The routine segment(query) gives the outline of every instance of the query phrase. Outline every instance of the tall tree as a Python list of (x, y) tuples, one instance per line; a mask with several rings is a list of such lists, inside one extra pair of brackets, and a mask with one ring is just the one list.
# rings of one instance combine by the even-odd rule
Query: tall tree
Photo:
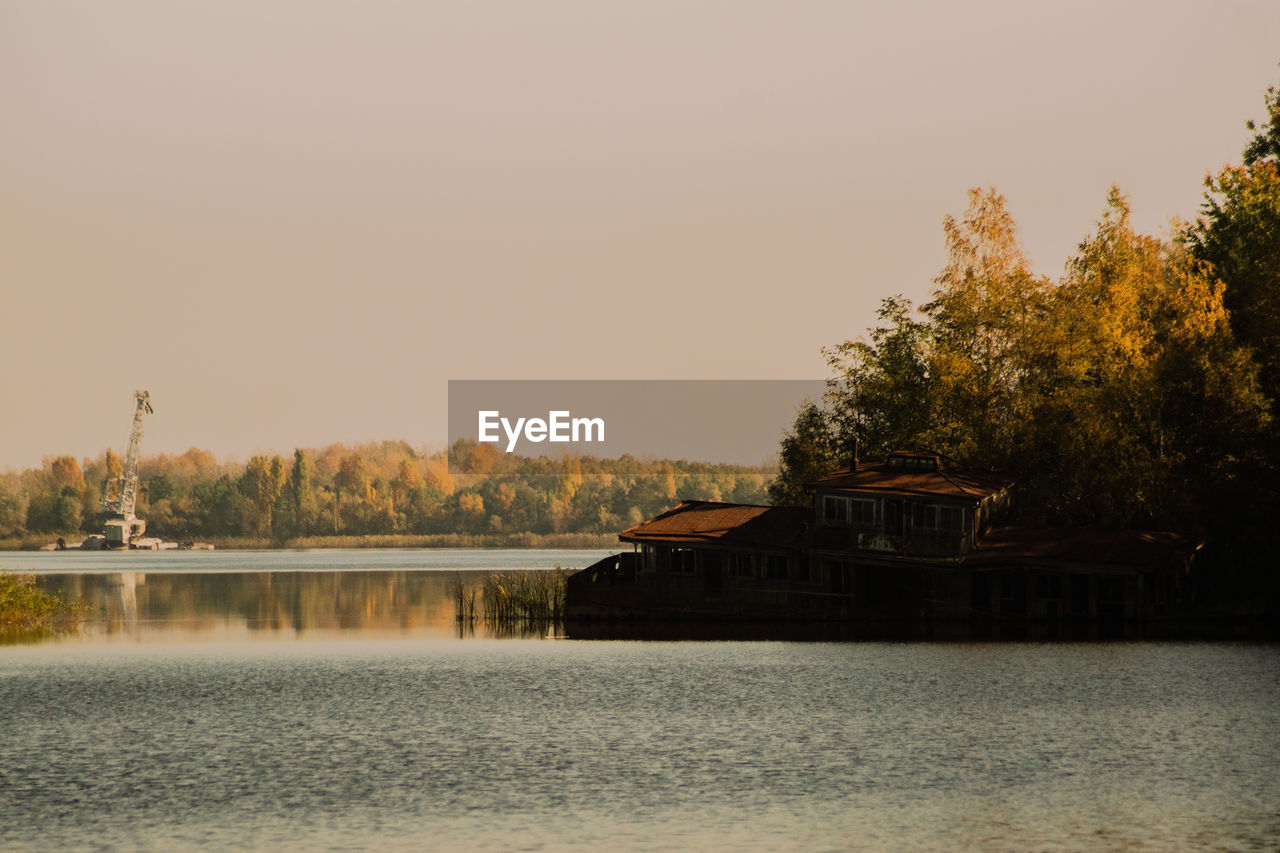
[(29, 501), (27, 493), (22, 487), (19, 476), (11, 472), (0, 472), (0, 536), (6, 537), (20, 534), (26, 527)]
[(293, 463), (291, 468), (285, 493), (288, 505), (290, 532), (296, 536), (310, 531), (314, 525), (317, 513), (312, 476), (312, 465), (305, 451), (301, 449), (295, 449)]
[(1242, 165), (1226, 167), (1206, 179), (1206, 194), (1199, 219), (1186, 231), (1186, 239), (1196, 257), (1212, 265), (1213, 272), (1225, 285), (1224, 301), (1239, 341), (1251, 348), (1261, 367), (1260, 380), (1276, 415), (1280, 415), (1280, 87), (1269, 87), (1264, 100), (1269, 118), (1263, 124), (1246, 123), (1253, 134), (1244, 151)]
[(255, 456), (250, 459), (241, 478), (241, 490), (250, 505), (250, 524), (252, 534), (263, 535), (271, 533), (275, 507), (284, 487), (285, 477), (282, 459), (278, 455), (271, 458), (263, 456)]
[(841, 437), (828, 411), (816, 402), (809, 401), (802, 407), (791, 429), (782, 439), (779, 456), (779, 472), (768, 488), (769, 500), (776, 505), (805, 506), (809, 499), (803, 487), (805, 483), (830, 473), (840, 465)]
[(924, 399), (932, 412), (925, 445), (967, 462), (1009, 469), (1024, 461), (1029, 450), (1024, 428), (1034, 405), (1037, 369), (1042, 362), (1047, 305), (1053, 287), (1048, 279), (1032, 273), (1004, 198), (993, 189), (971, 190), (964, 218), (945, 217), (943, 225), (948, 261), (935, 281), (934, 299), (921, 309), (928, 316), (932, 346), (927, 362), (931, 388)]
[(123, 473), (123, 465), (118, 455), (108, 447), (105, 453), (105, 471), (104, 496), (108, 501), (113, 501), (119, 498)]
[(83, 516), (79, 493), (72, 486), (64, 486), (56, 504), (56, 529), (61, 532), (75, 532), (80, 528)]
[(863, 455), (879, 455), (896, 447), (928, 444), (931, 423), (929, 406), (922, 405), (929, 397), (930, 376), (929, 359), (932, 349), (932, 328), (916, 318), (911, 302), (898, 296), (884, 299), (877, 314), (881, 323), (869, 333), (870, 340), (847, 341), (823, 351), (835, 375), (826, 398), (828, 408), (821, 417), (815, 405), (802, 408), (790, 443), (784, 438), (781, 461), (785, 473), (793, 469), (811, 476), (823, 473), (853, 454), (852, 442), (855, 438)]
[(1222, 289), (1180, 245), (1137, 233), (1132, 227), (1128, 200), (1114, 188), (1095, 234), (1082, 242), (1052, 305), (1058, 333), (1045, 336), (1055, 341), (1053, 385), (1057, 393), (1044, 399), (1035, 419), (1038, 445), (1053, 448), (1053, 482), (1043, 481), (1045, 499), (1059, 516), (1082, 522), (1194, 526), (1203, 520), (1203, 506), (1218, 487), (1232, 478), (1235, 461), (1266, 421), (1265, 404), (1258, 392), (1249, 353), (1237, 344), (1226, 317)]

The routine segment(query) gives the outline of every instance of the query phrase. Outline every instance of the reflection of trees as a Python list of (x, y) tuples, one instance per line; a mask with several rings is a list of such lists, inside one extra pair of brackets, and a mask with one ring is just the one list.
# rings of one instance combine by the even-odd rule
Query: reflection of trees
[(267, 572), (75, 574), (47, 577), (46, 587), (69, 596), (82, 598), (94, 605), (94, 617), (111, 634), (149, 623), (169, 629), (206, 630), (234, 623), (255, 631), (362, 629), (406, 629), (448, 625), (453, 621), (453, 609), (445, 591), (449, 574), (435, 572), (407, 571)]
[(102, 574), (75, 574), (50, 576), (41, 579), (42, 586), (67, 600), (78, 600), (86, 602), (90, 607), (89, 620), (105, 628), (110, 635), (128, 631), (136, 632), (139, 624), (139, 587), (145, 589), (148, 574), (140, 572), (122, 572)]

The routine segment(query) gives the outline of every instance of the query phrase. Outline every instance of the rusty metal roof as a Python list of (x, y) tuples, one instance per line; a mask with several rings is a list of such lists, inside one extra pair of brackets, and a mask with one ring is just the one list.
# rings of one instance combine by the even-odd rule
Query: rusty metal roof
[(1181, 566), (1199, 546), (1197, 542), (1174, 533), (1143, 531), (1119, 531), (1090, 528), (1041, 528), (1003, 527), (992, 529), (964, 559), (965, 566), (978, 567), (1041, 561), (1153, 568)]
[(863, 462), (852, 468), (844, 468), (805, 484), (807, 489), (863, 491), (914, 496), (957, 498), (977, 501), (997, 493), (1013, 484), (1013, 478), (1000, 473), (942, 466), (939, 470), (914, 470), (891, 466), (886, 462)]
[(784, 549), (796, 549), (807, 525), (810, 510), (793, 507), (775, 507), (686, 500), (670, 510), (621, 532), (618, 538), (623, 541), (642, 543), (716, 543), (726, 546), (738, 545)]

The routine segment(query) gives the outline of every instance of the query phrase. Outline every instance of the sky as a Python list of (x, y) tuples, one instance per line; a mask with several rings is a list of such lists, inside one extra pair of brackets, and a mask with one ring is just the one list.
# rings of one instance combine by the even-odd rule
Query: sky
[(1280, 80), (1280, 4), (1272, 2), (834, 2), (537, 0), (218, 0), (0, 0), (0, 470), (38, 465), (47, 454), (94, 456), (126, 442), (136, 387), (152, 394), (143, 454), (204, 448), (224, 459), (338, 443), (399, 438), (425, 448), (445, 442), (448, 379), (812, 379), (828, 374), (820, 348), (864, 334), (884, 296), (926, 300), (944, 259), (941, 219), (963, 213), (968, 188), (991, 185), (1005, 195), (1036, 270), (1054, 276), (1100, 216), (1111, 184), (1131, 195), (1135, 225), (1153, 234), (1197, 213), (1206, 174), (1239, 159), (1249, 118), (1262, 118), (1264, 89)]

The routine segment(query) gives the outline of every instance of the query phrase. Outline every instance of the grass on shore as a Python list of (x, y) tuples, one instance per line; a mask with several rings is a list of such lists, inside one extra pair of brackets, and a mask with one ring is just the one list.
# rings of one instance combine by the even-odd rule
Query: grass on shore
[(20, 635), (32, 632), (74, 629), (87, 617), (90, 606), (81, 601), (67, 602), (60, 597), (40, 589), (33, 574), (0, 573), (0, 635)]
[(89, 535), (82, 532), (69, 533), (47, 532), (35, 533), (27, 532), (21, 534), (0, 538), (0, 551), (34, 551), (56, 542), (60, 536), (69, 544), (77, 544)]

